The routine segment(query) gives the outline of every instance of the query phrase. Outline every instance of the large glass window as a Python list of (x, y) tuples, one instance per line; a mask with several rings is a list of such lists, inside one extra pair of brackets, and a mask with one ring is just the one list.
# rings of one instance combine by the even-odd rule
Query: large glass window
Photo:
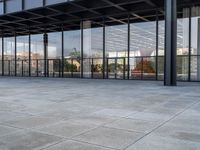
[(64, 34), (64, 76), (67, 77), (78, 77), (79, 79), (80, 75), (81, 59), (80, 60), (81, 54), (81, 31), (79, 30), (73, 30), (71, 31), (65, 31)]
[(178, 18), (177, 23), (177, 79), (180, 80), (188, 80), (188, 72), (189, 54), (189, 17), (188, 19), (189, 13), (189, 9), (185, 9), (184, 13), (183, 11), (183, 16), (182, 18)]
[(126, 70), (128, 51), (127, 52), (128, 38), (128, 28), (127, 24), (122, 24), (124, 25), (106, 26), (106, 38), (105, 36), (106, 53), (105, 51), (106, 56), (107, 68), (106, 66), (107, 73), (107, 77), (110, 78), (116, 78), (123, 79), (127, 77), (127, 70)]
[(4, 12), (4, 2), (0, 1), (0, 14), (3, 14)]
[(24, 3), (25, 9), (29, 9), (38, 7), (42, 7), (43, 5), (43, 0), (25, 0)]
[(6, 0), (6, 13), (16, 12), (17, 11), (21, 11), (22, 9), (22, 0)]
[(31, 75), (34, 76), (44, 76), (44, 48), (43, 38), (43, 34), (40, 34), (36, 35), (31, 35)]
[(47, 52), (48, 58), (48, 66), (49, 76), (53, 77), (60, 76), (61, 68), (62, 52), (62, 33), (60, 32), (54, 32), (52, 33), (48, 33), (48, 54)]
[(148, 22), (136, 23), (132, 23), (130, 26), (130, 34), (131, 38), (130, 50), (130, 55), (131, 57), (140, 56), (155, 56), (156, 52), (156, 21), (152, 21), (154, 22)]
[(88, 78), (102, 78), (103, 76), (102, 68), (103, 62), (103, 29), (101, 25), (98, 25), (90, 21), (87, 21), (83, 23), (83, 29), (84, 27), (83, 34), (83, 58), (84, 56), (83, 63), (83, 77)]
[(159, 20), (158, 26), (159, 24), (158, 30), (159, 28), (158, 35), (158, 72), (157, 70), (158, 76), (158, 80), (164, 80), (164, 63), (165, 47), (165, 21), (163, 20)]
[(133, 79), (155, 79), (156, 77), (156, 30), (156, 21), (152, 21), (154, 22), (150, 22), (132, 23), (130, 26), (130, 65), (130, 78)]
[(7, 75), (15, 75), (15, 38), (13, 37), (6, 37), (8, 38), (4, 38), (4, 74)]
[(69, 0), (46, 0), (46, 5), (57, 4), (55, 3), (60, 3), (68, 1)]
[(193, 7), (192, 10), (191, 27), (191, 56), (192, 54), (191, 59), (191, 80), (196, 80), (200, 81), (200, 7)]
[(55, 32), (51, 33), (48, 33), (48, 54), (47, 52), (48, 56), (48, 59), (61, 59), (62, 57), (62, 33), (60, 32)]
[(17, 75), (20, 76), (28, 76), (29, 74), (29, 36), (21, 36), (17, 37), (17, 46), (16, 50), (17, 58), (16, 62), (17, 68)]

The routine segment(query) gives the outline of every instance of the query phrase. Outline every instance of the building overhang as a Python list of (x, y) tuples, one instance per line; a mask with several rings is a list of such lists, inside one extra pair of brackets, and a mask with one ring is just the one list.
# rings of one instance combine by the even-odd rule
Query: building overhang
[[(76, 0), (63, 3), (47, 6), (29, 10), (25, 10), (18, 12), (6, 14), (0, 16), (0, 36), (26, 35), (29, 34), (36, 34), (48, 32), (53, 32), (65, 30), (71, 30), (80, 29), (80, 21), (89, 20), (93, 21), (93, 26), (102, 26), (104, 21), (106, 25), (124, 24), (128, 22), (128, 16), (130, 16), (130, 20), (134, 22), (151, 21), (156, 19), (156, 14), (160, 15), (160, 19), (164, 19), (164, 0), (101, 0)], [(195, 6), (200, 4), (200, 2), (196, 0), (178, 0), (178, 7), (180, 10), (185, 7)]]

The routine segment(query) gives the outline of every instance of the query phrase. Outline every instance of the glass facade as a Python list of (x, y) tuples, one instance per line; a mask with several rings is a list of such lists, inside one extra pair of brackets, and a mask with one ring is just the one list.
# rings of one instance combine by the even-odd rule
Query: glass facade
[(164, 80), (164, 58), (165, 50), (164, 52), (165, 46), (165, 21), (163, 20), (159, 20), (158, 23), (158, 50), (157, 54), (158, 52), (157, 56), (158, 54), (157, 59), (157, 79), (160, 80)]
[(130, 24), (130, 71), (130, 78), (133, 79), (156, 79), (156, 43), (156, 21), (152, 22), (149, 22), (133, 23)]
[(59, 3), (65, 2), (69, 0), (46, 0), (45, 4), (48, 5)]
[(26, 9), (30, 9), (38, 7), (42, 7), (43, 5), (43, 0), (25, 0), (24, 3), (25, 10)]
[(81, 42), (81, 30), (75, 30), (71, 31), (65, 31), (64, 34), (64, 38), (63, 42), (64, 48), (64, 66), (63, 70), (64, 77), (71, 77), (80, 78), (81, 76)]
[(44, 57), (44, 47), (43, 38), (43, 34), (39, 34), (37, 35), (31, 35), (31, 54), (30, 52), (31, 58), (31, 76), (44, 76), (44, 70), (45, 72), (44, 64), (45, 66)]
[(57, 77), (61, 76), (60, 71), (61, 73), (60, 67), (61, 69), (62, 52), (62, 33), (60, 32), (55, 32), (53, 33), (49, 33), (48, 36), (48, 42), (47, 55), (48, 63), (47, 61), (48, 69), (48, 76), (53, 77)]
[(200, 7), (194, 7), (192, 8), (191, 21), (191, 61), (190, 65), (191, 71), (191, 80), (196, 80), (194, 81), (198, 80), (199, 82), (200, 78)]
[(0, 1), (0, 14), (3, 14), (4, 12), (4, 2), (2, 1)]
[(4, 38), (4, 50), (3, 48), (4, 54), (4, 75), (10, 75), (14, 76), (15, 74), (15, 38), (13, 37), (7, 37), (9, 38)]
[(85, 21), (87, 22), (83, 22), (83, 53), (82, 55), (84, 59), (83, 60), (83, 77), (88, 78), (92, 78), (90, 77), (97, 78), (103, 78), (103, 72), (102, 68), (103, 62), (103, 27), (100, 26), (96, 27), (94, 23), (90, 21)]
[[(33, 34), (21, 36), (11, 36), (0, 38), (0, 74), (7, 76), (38, 76), (57, 77), (76, 78), (117, 79), (164, 80), (164, 66), (165, 44), (165, 22), (162, 15), (154, 17), (154, 20), (143, 20), (138, 21), (133, 17), (127, 18), (120, 22), (116, 22), (112, 20), (112, 25), (109, 19), (96, 22), (97, 21), (86, 21), (80, 22), (80, 26), (76, 27), (76, 29), (71, 29), (58, 32), (51, 32), (47, 33), (47, 44), (44, 43), (44, 34)], [(200, 24), (200, 7), (183, 8), (181, 15), (178, 15), (177, 26), (177, 80), (184, 81), (200, 81)], [(34, 3), (39, 3), (39, 1)]]
[(29, 36), (19, 36), (17, 37), (16, 50), (16, 58), (17, 72), (16, 70), (17, 76), (29, 76)]
[(189, 61), (189, 20), (188, 15), (190, 14), (185, 14), (188, 16), (183, 16), (185, 17), (177, 20), (178, 25), (177, 30), (177, 79), (180, 80), (188, 80), (188, 75), (189, 67), (188, 69)]
[[(27, 10), (41, 7), (50, 5), (55, 4), (67, 2), (72, 1), (74, 0), (0, 0), (0, 14), (9, 13), (18, 12), (23, 10), (23, 9)], [(5, 8), (5, 13), (4, 10), (4, 6)]]
[(20, 11), (22, 10), (22, 0), (6, 0), (5, 3), (6, 3), (5, 7), (6, 5), (5, 9), (6, 7), (6, 13), (10, 13)]
[(107, 78), (112, 79), (112, 78), (125, 79), (127, 76), (127, 66), (126, 68), (127, 62), (128, 52), (127, 47), (128, 49), (128, 28), (127, 24), (123, 24), (125, 25), (121, 25), (107, 26), (105, 28), (105, 48), (106, 66), (107, 64), (106, 68)]

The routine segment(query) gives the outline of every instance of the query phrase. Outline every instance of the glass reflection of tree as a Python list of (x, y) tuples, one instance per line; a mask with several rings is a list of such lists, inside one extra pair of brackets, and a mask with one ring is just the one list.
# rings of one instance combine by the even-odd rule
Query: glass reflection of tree
[(80, 57), (80, 51), (76, 51), (78, 50), (75, 48), (73, 48), (71, 53), (69, 54), (71, 58), (75, 58), (79, 59)]
[(65, 65), (65, 69), (66, 71), (77, 72), (78, 70), (78, 68), (76, 64), (74, 64), (74, 60), (75, 61), (80, 65), (80, 51), (79, 51), (75, 48), (73, 48), (71, 53), (69, 55), (72, 60), (73, 60), (73, 64), (72, 62), (69, 62), (69, 60), (65, 59), (64, 65), (65, 63), (64, 67)]

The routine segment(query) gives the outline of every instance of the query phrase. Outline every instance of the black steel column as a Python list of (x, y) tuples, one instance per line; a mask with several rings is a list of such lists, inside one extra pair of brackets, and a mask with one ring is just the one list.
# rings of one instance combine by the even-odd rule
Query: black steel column
[[(127, 66), (128, 64), (127, 70), (128, 68), (127, 73), (127, 79), (131, 78), (130, 77), (130, 14), (128, 17), (128, 60), (127, 64), (128, 62)], [(127, 67), (123, 68), (126, 69), (126, 68)], [(126, 66), (126, 65), (125, 64), (125, 66)]]
[(2, 37), (2, 76), (4, 76), (4, 34)]
[(177, 82), (176, 77), (176, 59), (177, 41), (177, 4), (176, 0), (165, 0), (165, 72), (164, 81), (164, 85), (169, 86), (176, 86)]
[(47, 5), (46, 4), (46, 0), (43, 0), (43, 6)]
[(83, 43), (84, 45), (83, 40), (83, 21), (81, 21), (81, 78), (83, 78)]
[(105, 65), (106, 64), (105, 60), (106, 62), (105, 57), (105, 47), (106, 49), (105, 44), (105, 18), (103, 18), (103, 66), (102, 71), (103, 69), (102, 73), (103, 71), (103, 79), (105, 79), (105, 74), (106, 70), (104, 69), (106, 68)]
[(31, 75), (31, 36), (29, 32), (29, 78)]
[(65, 65), (64, 61), (65, 63), (64, 54), (64, 31), (62, 26), (62, 61), (61, 59), (62, 65), (61, 64), (62, 68), (61, 70), (62, 72), (61, 76), (64, 77), (64, 63)]
[(25, 8), (25, 0), (22, 0), (22, 10), (26, 9)]
[(159, 19), (158, 12), (157, 10), (156, 17), (156, 80), (158, 80), (158, 62), (159, 52), (158, 54), (159, 48)]
[(22, 70), (21, 74), (22, 72), (22, 78), (24, 75), (24, 69), (23, 64), (24, 66), (24, 62), (23, 59), (21, 63), (22, 65)]
[(191, 53), (192, 55), (191, 50), (191, 20), (192, 22), (191, 17), (192, 13), (191, 12), (191, 8), (189, 8), (189, 53), (188, 66), (188, 80), (191, 81)]
[(5, 15), (6, 11), (6, 2), (7, 1), (3, 0), (3, 12)]
[(14, 72), (15, 70), (14, 75), (17, 76), (17, 39), (16, 34), (15, 32), (14, 43), (15, 41), (14, 46), (15, 56), (14, 60), (15, 64), (15, 68), (14, 66), (15, 69)]
[(47, 70), (48, 56), (48, 34), (46, 33), (45, 32), (43, 36), (44, 40), (44, 73), (46, 78), (47, 76), (47, 72), (48, 68)]

